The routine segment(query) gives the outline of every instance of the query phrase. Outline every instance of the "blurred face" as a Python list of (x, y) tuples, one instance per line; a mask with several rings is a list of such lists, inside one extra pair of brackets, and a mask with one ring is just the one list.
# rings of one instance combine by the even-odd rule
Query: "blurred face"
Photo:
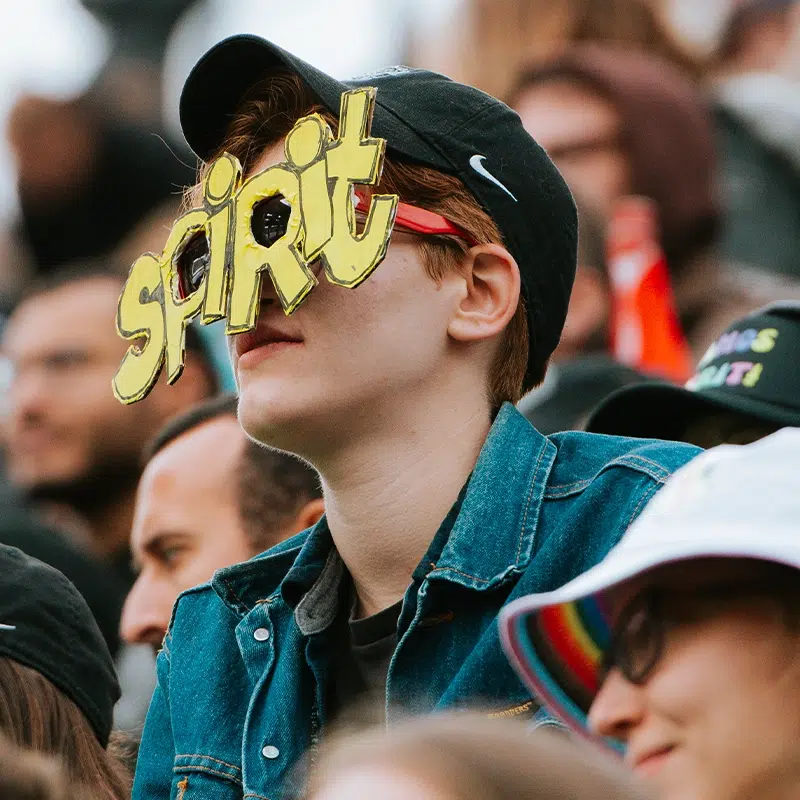
[(338, 775), (335, 779), (326, 781), (324, 786), (311, 796), (312, 800), (352, 800), (356, 798), (379, 797), (383, 800), (406, 800), (413, 797), (419, 800), (456, 800), (455, 796), (436, 787), (421, 779), (394, 768), (381, 768), (377, 766), (363, 766)]
[(630, 192), (630, 167), (622, 145), (621, 121), (614, 107), (602, 97), (590, 89), (560, 80), (535, 85), (523, 92), (517, 101), (516, 108), (526, 129), (541, 146), (545, 148), (573, 192), (603, 217), (610, 218), (614, 202)]
[(11, 111), (8, 129), (8, 138), (15, 157), (20, 191), (26, 201), (48, 201), (66, 194), (85, 184), (97, 147), (97, 129), (85, 110), (76, 102), (63, 102), (31, 96), (22, 96)]
[(9, 477), (14, 484), (42, 496), (66, 494), (66, 501), (72, 488), (96, 480), (95, 492), (115, 480), (134, 486), (138, 473), (138, 459), (144, 441), (156, 430), (149, 402), (139, 409), (122, 406), (112, 395), (110, 382), (128, 345), (115, 334), (114, 321), (120, 284), (110, 278), (94, 277), (67, 285), (23, 302), (10, 318), (2, 342), (4, 355), (10, 360), (14, 375), (8, 399), (7, 462)]
[[(365, 414), (377, 417), (403, 400), (431, 393), (442, 376), (451, 343), (446, 332), (450, 316), (458, 301), (458, 284), (446, 277), (439, 284), (428, 277), (413, 236), (395, 230), (386, 258), (369, 278), (355, 290), (334, 286), (319, 271), (319, 284), (291, 317), (284, 314), (268, 277), (262, 281), (262, 301), (256, 331), (229, 337), (230, 352), (239, 388), (239, 416), (245, 430), (260, 441), (310, 457), (323, 448), (343, 448), (357, 430), (365, 429)], [(283, 160), (283, 142), (269, 150), (255, 167), (256, 172)]]
[(148, 463), (138, 487), (131, 539), (131, 551), (139, 575), (125, 603), (121, 625), (122, 636), (127, 642), (160, 645), (168, 625), (173, 604), (182, 591), (209, 580), (216, 569), (246, 560), (254, 554), (242, 528), (236, 486), (236, 475), (245, 444), (245, 435), (234, 416), (224, 416), (206, 422), (188, 431), (171, 442)]
[[(664, 599), (659, 617), (663, 622), (662, 651), (644, 680), (631, 683), (617, 666), (611, 669), (590, 710), (589, 725), (598, 734), (615, 737), (627, 744), (626, 761), (639, 776), (650, 782), (664, 800), (718, 800), (790, 797), (800, 791), (800, 631), (786, 619), (785, 610), (765, 587), (769, 580), (763, 564), (737, 560), (705, 560), (661, 568), (614, 591), (610, 597), (612, 613), (619, 620), (643, 592), (656, 586)], [(632, 638), (646, 651), (644, 636)]]

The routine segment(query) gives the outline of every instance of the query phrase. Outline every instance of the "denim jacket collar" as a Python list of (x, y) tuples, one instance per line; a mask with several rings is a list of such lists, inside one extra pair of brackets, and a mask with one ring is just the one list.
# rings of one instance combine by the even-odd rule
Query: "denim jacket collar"
[(242, 617), (258, 603), (266, 601), (278, 593), (282, 593), (289, 604), (294, 606), (313, 585), (322, 572), (334, 544), (324, 515), (310, 530), (293, 537), (249, 561), (220, 569), (213, 576), (211, 586), (227, 606)]
[[(511, 404), (505, 403), (499, 412), (479, 455), (475, 468), (460, 499), (457, 516), (451, 524), (443, 524), (417, 572), (431, 579), (451, 581), (475, 590), (490, 589), (526, 567), (532, 555), (542, 498), (556, 454), (556, 447), (533, 427)], [(335, 558), (331, 553), (333, 542), (324, 516), (304, 539), (302, 534), (248, 562), (219, 570), (211, 581), (213, 589), (231, 609), (241, 615), (279, 591), (290, 606), (296, 607), (319, 580), (335, 571)]]
[(479, 456), (453, 527), (428, 577), (449, 580), (471, 589), (484, 590), (492, 588), (526, 567), (532, 556), (542, 498), (557, 451), (555, 446), (532, 426), (510, 403), (505, 403), (499, 412)]

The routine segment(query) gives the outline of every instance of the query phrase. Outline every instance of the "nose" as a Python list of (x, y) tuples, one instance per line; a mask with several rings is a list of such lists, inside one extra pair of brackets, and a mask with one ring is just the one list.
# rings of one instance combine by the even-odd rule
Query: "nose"
[(644, 688), (630, 683), (618, 669), (612, 669), (601, 686), (590, 708), (588, 716), (588, 724), (593, 733), (603, 736), (612, 737), (626, 742), (631, 733), (641, 722), (645, 713), (645, 703)]
[(171, 591), (140, 575), (127, 597), (123, 609), (120, 626), (120, 635), (125, 642), (132, 644), (150, 644), (156, 646), (160, 645), (166, 632), (176, 595)]
[(14, 422), (29, 421), (36, 421), (42, 414), (46, 400), (49, 394), (46, 380), (42, 375), (35, 372), (26, 370), (15, 375), (10, 384), (7, 396), (8, 407), (11, 418)]

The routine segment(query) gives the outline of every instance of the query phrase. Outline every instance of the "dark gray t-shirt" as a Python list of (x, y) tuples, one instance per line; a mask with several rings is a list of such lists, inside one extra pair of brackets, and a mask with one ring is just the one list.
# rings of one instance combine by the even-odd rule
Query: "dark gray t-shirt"
[(397, 644), (397, 628), (402, 605), (402, 600), (374, 615), (360, 619), (353, 619), (354, 599), (352, 585), (349, 578), (342, 585), (349, 602), (343, 606), (350, 614), (341, 613), (338, 625), (337, 640), (340, 645), (334, 649), (329, 698), (328, 719), (334, 719), (356, 706), (370, 708), (382, 720), (385, 716), (385, 699), (387, 678), (390, 661)]

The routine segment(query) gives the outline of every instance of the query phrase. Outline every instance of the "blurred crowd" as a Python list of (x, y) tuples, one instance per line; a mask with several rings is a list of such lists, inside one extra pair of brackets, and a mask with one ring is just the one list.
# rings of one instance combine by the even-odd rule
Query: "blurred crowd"
[[(789, 798), (800, 792), (800, 466), (800, 373), (800, 2), (792, 0), (461, 0), (447, 4), (395, 3), (384, 24), (406, 64), (442, 72), (508, 103), (557, 167), (578, 205), (577, 268), (563, 331), (543, 380), (515, 405), (544, 437), (568, 431), (684, 443), (706, 450), (668, 479), (654, 465), (648, 476), (666, 488), (620, 510), (633, 523), (608, 552), (573, 557), (580, 570), (554, 571), (490, 623), (504, 648), (481, 687), (489, 694), (506, 679), (519, 687), (501, 708), (444, 696), (433, 716), (417, 716), (414, 701), (391, 727), (368, 700), (383, 692), (407, 609), (395, 603), (359, 620), (356, 586), (343, 594), (354, 658), (332, 669), (364, 673), (338, 684), (337, 705), (348, 707), (292, 773), (306, 798), (595, 798)], [(307, 462), (265, 446), (237, 418), (238, 400), (222, 325), (186, 327), (186, 368), (173, 386), (162, 376), (145, 400), (124, 406), (112, 395), (111, 382), (129, 345), (114, 329), (118, 300), (135, 257), (160, 251), (196, 177), (197, 157), (171, 128), (163, 101), (165, 43), (189, 13), (202, 20), (204, 2), (112, 2), (81, 0), (108, 30), (112, 54), (88, 90), (72, 98), (19, 95), (4, 130), (14, 160), (18, 206), (0, 234), (0, 791), (3, 798), (130, 798), (139, 742), (157, 679), (156, 664), (180, 594), (314, 526), (324, 517), (328, 485)], [(281, 758), (278, 746), (242, 735), (235, 764), (176, 748), (168, 766), (172, 797), (242, 797), (245, 748), (255, 745), (265, 761)], [(634, 455), (615, 451), (613, 459), (548, 490), (555, 502)], [(611, 489), (590, 500), (599, 527), (618, 495)], [(432, 630), (460, 615), (457, 609), (420, 622)], [(203, 772), (223, 776), (224, 789), (202, 783)], [(295, 27), (311, 24), (298, 1)], [(157, 796), (143, 780), (134, 796)], [(213, 650), (198, 647), (196, 659), (214, 659)], [(258, 626), (256, 643), (277, 634)], [(231, 626), (229, 641), (251, 634)], [(442, 646), (435, 657), (455, 670)], [(213, 626), (202, 614), (191, 625)]]

